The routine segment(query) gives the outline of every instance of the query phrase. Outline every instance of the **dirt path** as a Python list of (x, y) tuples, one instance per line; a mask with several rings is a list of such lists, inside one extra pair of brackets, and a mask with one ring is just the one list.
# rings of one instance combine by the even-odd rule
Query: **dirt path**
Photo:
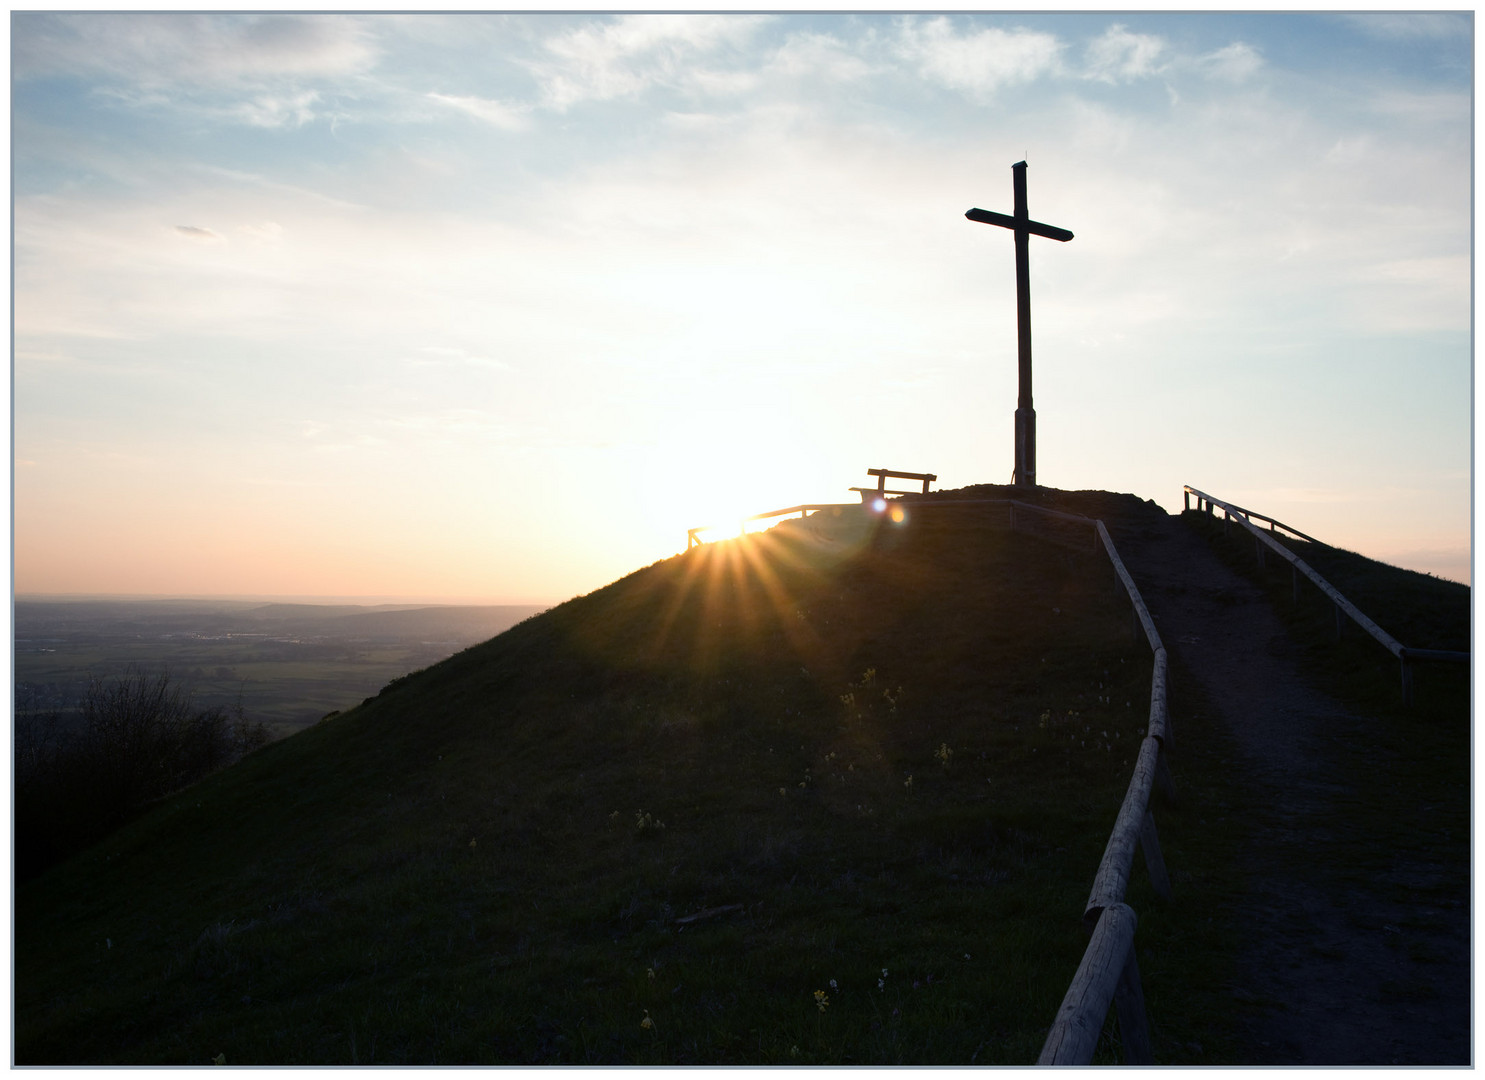
[[(1432, 856), (1425, 845), (1392, 854), (1387, 874), (1348, 874), (1345, 864), (1365, 837), (1350, 834), (1336, 805), (1361, 797), (1386, 800), (1387, 791), (1357, 792), (1336, 762), (1341, 745), (1355, 747), (1379, 721), (1354, 713), (1315, 689), (1298, 670), (1286, 629), (1259, 590), (1223, 564), (1200, 537), (1174, 517), (1166, 525), (1116, 533), (1116, 541), (1155, 618), (1168, 649), (1198, 681), (1242, 752), (1257, 812), (1244, 857), (1250, 891), (1233, 913), (1234, 931), (1248, 943), (1232, 993), (1241, 1028), (1246, 1064), (1329, 1065), (1468, 1064), (1470, 1060), (1470, 932), (1467, 878), (1459, 890), (1449, 886), (1460, 870)], [(1181, 728), (1173, 716), (1177, 761)]]

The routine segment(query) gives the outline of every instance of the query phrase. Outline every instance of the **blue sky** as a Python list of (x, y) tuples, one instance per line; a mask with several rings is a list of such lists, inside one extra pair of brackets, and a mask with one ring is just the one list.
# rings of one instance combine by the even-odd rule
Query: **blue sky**
[(1010, 164), (1028, 160), (1031, 216), (1074, 231), (1072, 243), (1032, 242), (1040, 482), (1132, 492), (1176, 510), (1183, 482), (1276, 516), (1315, 536), (1405, 565), (1467, 581), (1470, 526), (1472, 23), (1470, 15), (1094, 13), (1076, 15), (189, 15), (33, 14), (12, 16), (16, 583), (19, 592), (397, 596), (555, 602), (682, 549), (687, 527), (805, 501), (841, 501), (871, 466), (936, 472), (945, 486), (1009, 481), (1015, 388), (1014, 276), (1010, 233), (964, 220), (970, 206), (1010, 212)]

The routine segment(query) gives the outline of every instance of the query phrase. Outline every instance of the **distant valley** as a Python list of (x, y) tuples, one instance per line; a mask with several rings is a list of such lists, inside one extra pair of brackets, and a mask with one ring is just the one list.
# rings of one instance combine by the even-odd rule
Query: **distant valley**
[(375, 694), (391, 679), (433, 664), (545, 610), (541, 605), (443, 606), (280, 603), (222, 600), (18, 600), (14, 604), (15, 705), (19, 712), (68, 714), (77, 708), (90, 678), (114, 676), (132, 668), (153, 672), (163, 670), (191, 690), (199, 706), (240, 706), (249, 718), (263, 721), (276, 737), (289, 734)]

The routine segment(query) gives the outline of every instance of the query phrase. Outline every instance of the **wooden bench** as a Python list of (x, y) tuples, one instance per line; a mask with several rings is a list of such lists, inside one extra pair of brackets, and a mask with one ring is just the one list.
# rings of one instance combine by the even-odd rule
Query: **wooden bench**
[(907, 491), (886, 489), (885, 484), (888, 478), (922, 481), (921, 493), (929, 493), (929, 484), (937, 479), (936, 474), (905, 472), (883, 468), (885, 469), (867, 469), (868, 475), (878, 477), (876, 488), (853, 487), (849, 490), (860, 493), (863, 503), (869, 502), (874, 497), (890, 495), (904, 495), (919, 493)]

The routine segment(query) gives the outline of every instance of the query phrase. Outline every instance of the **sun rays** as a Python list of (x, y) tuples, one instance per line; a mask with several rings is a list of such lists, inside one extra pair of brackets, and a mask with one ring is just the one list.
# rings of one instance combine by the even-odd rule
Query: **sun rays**
[(739, 641), (760, 641), (765, 635), (778, 634), (795, 656), (806, 657), (820, 652), (821, 640), (804, 613), (803, 601), (826, 581), (830, 570), (868, 541), (878, 521), (851, 506), (787, 521), (759, 533), (749, 533), (692, 548), (686, 555), (683, 570), (674, 578), (656, 622), (650, 651), (657, 657), (674, 646), (689, 650), (695, 670), (710, 670), (724, 647)]

